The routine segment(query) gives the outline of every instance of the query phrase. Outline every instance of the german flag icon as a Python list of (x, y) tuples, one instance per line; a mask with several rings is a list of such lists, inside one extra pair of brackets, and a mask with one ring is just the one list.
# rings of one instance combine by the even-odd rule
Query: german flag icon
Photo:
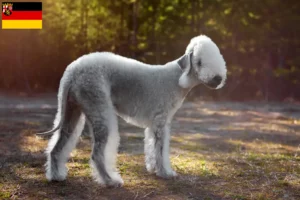
[(42, 29), (42, 2), (2, 2), (2, 29)]

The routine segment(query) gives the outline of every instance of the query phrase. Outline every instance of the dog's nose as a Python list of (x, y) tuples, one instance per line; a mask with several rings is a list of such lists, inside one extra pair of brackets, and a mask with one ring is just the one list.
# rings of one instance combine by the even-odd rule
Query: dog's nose
[(217, 85), (219, 85), (221, 83), (222, 79), (222, 77), (218, 75), (213, 78), (213, 82)]
[(215, 88), (221, 83), (222, 79), (222, 77), (218, 75), (217, 75), (209, 81), (208, 85), (211, 87)]

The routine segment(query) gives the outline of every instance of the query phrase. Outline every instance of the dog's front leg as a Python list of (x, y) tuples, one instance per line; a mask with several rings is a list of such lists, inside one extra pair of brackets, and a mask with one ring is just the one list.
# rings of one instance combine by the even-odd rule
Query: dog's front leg
[(159, 123), (154, 126), (150, 129), (150, 128), (146, 129), (145, 145), (146, 161), (147, 170), (150, 172), (154, 171), (155, 172), (157, 176), (164, 178), (170, 178), (176, 176), (176, 172), (172, 170), (169, 156), (170, 134), (170, 125), (163, 124)]

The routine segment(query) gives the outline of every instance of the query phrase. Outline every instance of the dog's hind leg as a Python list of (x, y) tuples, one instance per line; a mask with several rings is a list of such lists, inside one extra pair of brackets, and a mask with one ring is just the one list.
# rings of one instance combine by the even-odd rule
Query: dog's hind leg
[(91, 166), (93, 170), (93, 175), (96, 181), (102, 185), (110, 187), (119, 187), (123, 185), (123, 181), (116, 169), (115, 165), (118, 148), (120, 137), (118, 131), (117, 117), (111, 101), (109, 96), (104, 92), (100, 90), (84, 90), (84, 97), (80, 98), (83, 103), (83, 110), (86, 116), (90, 130), (91, 129), (92, 134), (91, 135), (93, 142), (92, 152), (91, 159)]
[[(47, 155), (46, 172), (46, 176), (48, 180), (52, 180), (61, 181), (65, 179), (67, 175), (67, 169), (65, 165), (72, 150), (76, 145), (79, 137), (83, 129), (85, 121), (85, 117), (82, 112), (79, 106), (74, 103), (68, 102), (66, 107), (65, 118), (61, 128), (57, 131), (54, 134), (50, 140), (46, 151)], [(56, 121), (59, 121), (60, 116), (56, 115)]]

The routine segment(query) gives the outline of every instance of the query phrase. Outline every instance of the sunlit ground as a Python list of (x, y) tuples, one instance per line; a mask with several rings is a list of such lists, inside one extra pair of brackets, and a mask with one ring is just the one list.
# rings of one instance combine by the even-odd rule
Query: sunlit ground
[(0, 118), (0, 199), (143, 199), (289, 199), (300, 199), (300, 106), (279, 104), (267, 106), (263, 104), (250, 105), (245, 103), (209, 103), (199, 102), (194, 104), (186, 103), (175, 116), (172, 130), (171, 155), (172, 165), (179, 175), (175, 180), (164, 180), (147, 173), (144, 165), (143, 144), (143, 130), (133, 127), (121, 122), (120, 129), (122, 138), (118, 158), (118, 167), (125, 183), (124, 188), (112, 189), (101, 188), (93, 181), (90, 174), (89, 159), (91, 150), (89, 137), (82, 137), (76, 150), (74, 150), (68, 164), (69, 173), (66, 181), (48, 183), (45, 178), (44, 171), (45, 156), (43, 152), (47, 144), (47, 140), (35, 137), (33, 132), (50, 129), (55, 109), (11, 109), (5, 111), (5, 116)]

